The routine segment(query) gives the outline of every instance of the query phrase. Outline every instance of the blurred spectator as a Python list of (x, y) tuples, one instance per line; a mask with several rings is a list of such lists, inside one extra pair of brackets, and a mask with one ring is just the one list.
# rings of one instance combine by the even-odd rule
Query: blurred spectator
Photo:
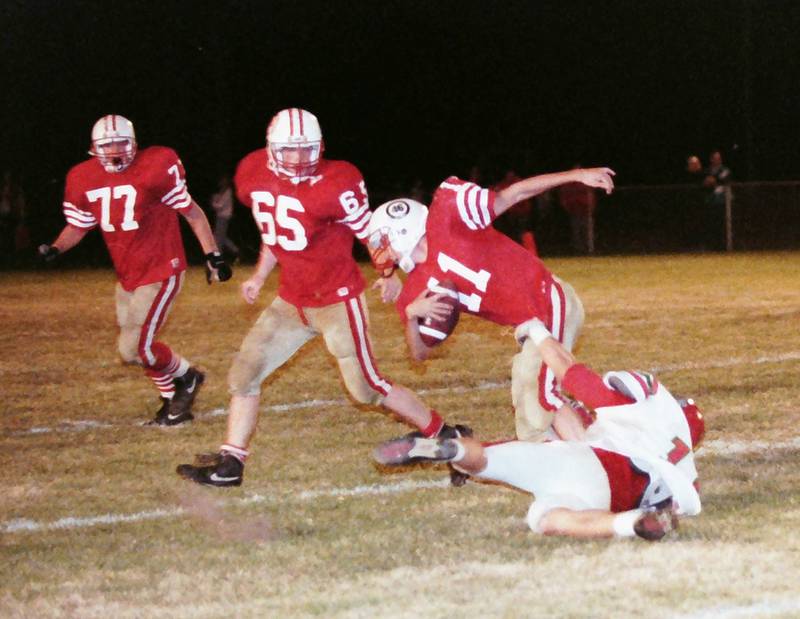
[[(570, 183), (557, 188), (560, 206), (568, 213), (570, 220), (571, 244), (574, 251), (585, 254), (594, 254), (594, 213), (597, 201), (594, 189), (580, 183)], [(577, 164), (572, 169), (579, 169), (581, 165)]]
[(685, 177), (687, 184), (693, 184), (702, 185), (704, 178), (703, 168), (700, 159), (696, 155), (692, 155), (687, 158)]
[(721, 153), (718, 149), (710, 154), (709, 165), (703, 185), (711, 190), (709, 197), (709, 203), (717, 206), (721, 205), (724, 206), (726, 189), (729, 185), (731, 180), (731, 172), (729, 168), (724, 165)]
[[(425, 188), (421, 179), (416, 177), (412, 185), (409, 193), (409, 197), (425, 205), (429, 204), (431, 198), (430, 194)], [(403, 194), (395, 194), (399, 196)]]
[[(496, 220), (495, 227), (502, 232), (520, 244), (533, 254), (538, 255), (537, 249), (532, 229), (533, 203), (530, 198), (519, 202), (506, 211), (501, 217)], [(494, 186), (493, 190), (498, 192), (521, 180), (514, 170), (508, 170), (502, 180)]]
[(709, 165), (706, 171), (703, 184), (709, 191), (706, 197), (706, 231), (710, 246), (713, 250), (724, 250), (726, 246), (725, 220), (726, 216), (725, 210), (726, 198), (730, 191), (731, 173), (730, 169), (724, 165), (720, 150), (715, 150), (710, 154)]
[(7, 169), (3, 174), (0, 190), (0, 253), (3, 263), (10, 264), (15, 260), (17, 253), (30, 246), (30, 240), (27, 226), (25, 220), (25, 198), (22, 189), (15, 181), (11, 172)]
[(232, 184), (231, 178), (227, 174), (220, 177), (218, 184), (218, 191), (211, 196), (210, 202), (215, 215), (214, 230), (214, 237), (219, 249), (231, 261), (235, 261), (239, 256), (240, 252), (238, 246), (228, 237), (228, 229), (230, 221), (233, 215), (234, 206)]

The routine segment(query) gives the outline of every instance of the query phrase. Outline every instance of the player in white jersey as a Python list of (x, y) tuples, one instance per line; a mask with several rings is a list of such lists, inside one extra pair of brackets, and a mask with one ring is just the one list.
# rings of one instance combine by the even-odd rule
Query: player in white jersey
[(676, 527), (678, 515), (697, 515), (701, 509), (693, 451), (699, 444), (704, 433), (704, 420), (692, 400), (679, 401), (651, 375), (640, 372), (610, 372), (601, 377), (580, 363), (555, 339), (541, 322), (534, 320), (527, 335), (538, 348), (546, 364), (553, 369), (565, 394), (594, 412), (595, 419), (580, 442), (555, 441), (543, 443), (513, 441), (484, 445), (472, 438), (442, 439), (399, 438), (380, 445), (375, 452), (376, 459), (383, 464), (391, 465), (425, 461), (451, 462), (456, 468), (481, 479), (502, 482), (533, 494), (535, 499), (528, 512), (527, 521), (533, 531), (541, 534), (592, 538), (636, 535), (649, 540), (657, 540)]

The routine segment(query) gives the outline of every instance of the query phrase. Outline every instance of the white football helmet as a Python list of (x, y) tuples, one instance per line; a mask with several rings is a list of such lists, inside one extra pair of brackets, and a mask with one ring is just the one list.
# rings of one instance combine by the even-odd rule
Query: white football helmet
[(368, 241), (370, 247), (374, 250), (390, 247), (398, 259), (398, 264), (403, 271), (407, 273), (412, 271), (415, 266), (411, 254), (425, 234), (425, 230), (428, 212), (427, 207), (421, 203), (412, 199), (402, 198), (389, 201), (380, 205), (373, 213), (368, 228), (369, 232)]
[(267, 129), (266, 137), (269, 167), (277, 174), (300, 180), (310, 177), (314, 172), (320, 161), (324, 147), (320, 125), (316, 117), (308, 111), (298, 108), (290, 108), (279, 111), (272, 119)]
[(114, 173), (124, 170), (133, 162), (137, 151), (137, 146), (133, 124), (127, 119), (119, 115), (106, 115), (98, 120), (93, 127), (91, 135), (91, 145), (89, 154), (97, 158), (106, 171)]

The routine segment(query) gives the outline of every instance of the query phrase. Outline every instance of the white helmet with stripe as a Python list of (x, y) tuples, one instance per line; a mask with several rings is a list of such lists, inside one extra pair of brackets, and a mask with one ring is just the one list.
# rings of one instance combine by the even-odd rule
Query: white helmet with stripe
[(385, 250), (391, 248), (397, 259), (398, 264), (402, 270), (408, 273), (414, 269), (415, 263), (411, 256), (413, 251), (425, 234), (428, 208), (420, 202), (407, 198), (402, 198), (389, 201), (380, 205), (373, 213), (370, 221), (368, 241), (370, 248), (377, 251)]
[(269, 167), (277, 174), (296, 179), (308, 178), (313, 174), (320, 161), (324, 148), (320, 126), (316, 117), (308, 111), (298, 108), (289, 108), (280, 111), (272, 119), (267, 129), (266, 137)]
[(125, 117), (118, 115), (105, 115), (94, 124), (91, 135), (91, 143), (89, 154), (96, 158), (106, 171), (112, 173), (121, 172), (131, 164), (136, 156), (137, 146), (133, 124)]

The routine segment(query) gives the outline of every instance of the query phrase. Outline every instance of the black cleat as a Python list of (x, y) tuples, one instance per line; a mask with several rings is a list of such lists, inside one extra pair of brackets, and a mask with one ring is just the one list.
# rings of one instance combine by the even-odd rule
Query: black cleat
[(193, 414), (176, 414), (174, 410), (170, 399), (162, 397), (162, 403), (161, 407), (156, 413), (155, 418), (144, 423), (144, 425), (153, 426), (175, 426), (193, 420)]
[(167, 418), (168, 423), (164, 425), (175, 425), (193, 419), (191, 411), (194, 400), (199, 390), (205, 379), (205, 375), (200, 371), (194, 367), (190, 367), (185, 374), (181, 377), (174, 379), (175, 391)]
[[(177, 474), (186, 479), (204, 485), (220, 487), (240, 486), (243, 478), (243, 463), (235, 457), (227, 453), (221, 453), (217, 459), (208, 459), (212, 463), (205, 465), (180, 464), (176, 469)], [(202, 454), (203, 458), (207, 458), (208, 454)], [(199, 457), (196, 461), (200, 461)]]
[(373, 455), (376, 461), (384, 465), (402, 465), (425, 461), (442, 462), (448, 461), (457, 454), (457, 444), (452, 439), (412, 437), (407, 435), (383, 443), (374, 450)]
[[(469, 426), (458, 424), (452, 426), (445, 424), (438, 434), (438, 438), (449, 438), (472, 437), (474, 432)], [(457, 487), (461, 487), (465, 485), (470, 475), (454, 468), (453, 464), (448, 462), (448, 467), (450, 474), (450, 481), (452, 486)]]
[(665, 535), (678, 528), (678, 519), (670, 504), (666, 507), (645, 512), (638, 518), (634, 524), (634, 530), (637, 536), (649, 541), (660, 541)]

